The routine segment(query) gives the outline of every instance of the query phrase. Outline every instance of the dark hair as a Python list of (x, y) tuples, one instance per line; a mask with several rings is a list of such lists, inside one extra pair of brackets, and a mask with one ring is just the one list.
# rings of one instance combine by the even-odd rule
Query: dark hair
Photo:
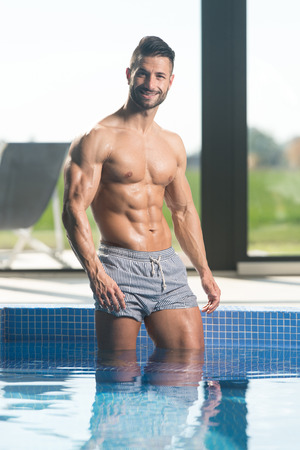
[(172, 66), (172, 70), (173, 72), (174, 65), (175, 53), (161, 38), (154, 36), (146, 36), (141, 39), (138, 46), (137, 46), (132, 55), (130, 63), (130, 70), (134, 69), (139, 59), (145, 56), (160, 56), (169, 58)]

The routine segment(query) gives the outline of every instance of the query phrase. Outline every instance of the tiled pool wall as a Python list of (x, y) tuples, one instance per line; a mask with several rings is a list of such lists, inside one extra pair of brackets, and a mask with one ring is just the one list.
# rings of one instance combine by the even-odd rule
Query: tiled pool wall
[[(300, 310), (262, 310), (256, 311), (244, 308), (234, 308), (224, 307), (219, 309), (211, 315), (202, 314), (206, 347), (230, 347), (234, 346), (245, 347), (264, 347), (290, 349), (297, 349), (300, 342)], [(47, 342), (82, 341), (95, 340), (94, 308), (88, 307), (3, 307), (0, 311), (0, 342), (29, 342), (40, 341)], [(142, 342), (147, 334), (143, 323), (138, 338)]]

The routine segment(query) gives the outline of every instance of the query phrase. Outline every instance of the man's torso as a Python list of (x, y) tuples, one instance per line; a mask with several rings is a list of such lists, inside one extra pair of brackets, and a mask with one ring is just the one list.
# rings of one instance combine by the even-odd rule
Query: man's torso
[(162, 212), (165, 189), (175, 178), (178, 165), (178, 156), (172, 144), (171, 134), (164, 131), (155, 124), (152, 131), (146, 135), (124, 127), (108, 126), (104, 120), (103, 141), (100, 145), (108, 147), (107, 156), (103, 163), (99, 188), (92, 203), (93, 214), (101, 232), (102, 241), (111, 244), (135, 250), (151, 251), (160, 250), (171, 246), (171, 233)]

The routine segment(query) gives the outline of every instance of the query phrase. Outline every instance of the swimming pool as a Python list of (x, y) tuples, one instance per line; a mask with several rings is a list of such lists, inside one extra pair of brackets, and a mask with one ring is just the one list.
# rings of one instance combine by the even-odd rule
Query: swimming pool
[(300, 404), (299, 310), (274, 311), (266, 310), (257, 311), (224, 308), (217, 311), (211, 317), (203, 316), (206, 339), (205, 355), (180, 352), (156, 352), (143, 327), (139, 335), (137, 352), (118, 355), (108, 358), (98, 358), (94, 333), (93, 308), (17, 308), (0, 309), (1, 344), (0, 389), (1, 449), (21, 448), (66, 449), (141, 449), (145, 448), (228, 449), (261, 448), (296, 449), (300, 436), (299, 424)]

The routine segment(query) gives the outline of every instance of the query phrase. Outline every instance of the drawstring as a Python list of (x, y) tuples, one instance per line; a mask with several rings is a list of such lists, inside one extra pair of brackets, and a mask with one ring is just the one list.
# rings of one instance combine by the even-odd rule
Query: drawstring
[(163, 290), (167, 289), (166, 288), (166, 284), (164, 275), (160, 260), (161, 258), (161, 256), (158, 257), (158, 259), (156, 259), (150, 256), (150, 260), (152, 265), (152, 276), (156, 275), (155, 274), (155, 271), (154, 264), (158, 264), (157, 265), (160, 271), (163, 283)]

